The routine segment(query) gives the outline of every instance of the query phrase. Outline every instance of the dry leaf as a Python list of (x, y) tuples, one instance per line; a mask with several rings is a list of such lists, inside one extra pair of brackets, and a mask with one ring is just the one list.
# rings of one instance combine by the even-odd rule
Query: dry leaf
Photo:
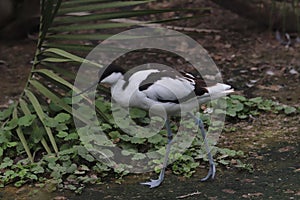
[(236, 193), (236, 191), (231, 189), (223, 189), (222, 192), (230, 194), (232, 194)]

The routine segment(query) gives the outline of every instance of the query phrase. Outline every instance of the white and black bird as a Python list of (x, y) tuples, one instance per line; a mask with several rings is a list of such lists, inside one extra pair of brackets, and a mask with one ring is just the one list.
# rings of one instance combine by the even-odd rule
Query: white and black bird
[[(99, 82), (93, 84), (88, 88), (77, 94), (76, 96), (90, 90), (99, 83), (109, 84), (111, 87), (111, 91), (112, 99), (121, 106), (126, 107), (135, 107), (143, 109), (147, 111), (154, 108), (159, 109), (163, 109), (167, 115), (165, 124), (168, 134), (168, 142), (164, 162), (158, 179), (147, 182), (141, 184), (150, 186), (150, 188), (156, 187), (160, 185), (164, 178), (165, 168), (166, 170), (172, 139), (172, 134), (169, 121), (169, 117), (181, 111), (184, 106), (186, 110), (192, 110), (195, 105), (191, 99), (196, 100), (199, 105), (214, 99), (225, 96), (233, 91), (230, 85), (219, 83), (207, 87), (203, 80), (195, 77), (188, 73), (180, 72), (180, 73), (174, 70), (156, 68), (150, 69), (142, 69), (131, 73), (127, 73), (121, 68), (117, 66), (108, 66), (102, 74)], [(208, 145), (206, 139), (206, 133), (201, 119), (192, 115), (201, 131), (208, 157), (210, 166), (209, 172), (205, 178), (201, 179), (201, 181), (205, 181), (211, 178), (214, 179), (216, 170), (214, 162)]]

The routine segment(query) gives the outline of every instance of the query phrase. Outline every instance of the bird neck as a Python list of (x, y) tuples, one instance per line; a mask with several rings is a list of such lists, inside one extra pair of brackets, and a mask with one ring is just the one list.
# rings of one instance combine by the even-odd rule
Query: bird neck
[(119, 82), (119, 80), (124, 78), (123, 74), (120, 72), (114, 72), (112, 73), (108, 76), (103, 79), (102, 81), (101, 79), (101, 83), (105, 83), (110, 85), (114, 85), (118, 80)]
[(111, 64), (103, 71), (100, 70), (99, 73), (100, 81), (98, 82), (103, 83), (105, 83), (111, 85), (115, 84), (118, 80), (123, 79), (123, 74), (125, 74), (125, 70), (119, 66), (117, 65), (113, 65)]

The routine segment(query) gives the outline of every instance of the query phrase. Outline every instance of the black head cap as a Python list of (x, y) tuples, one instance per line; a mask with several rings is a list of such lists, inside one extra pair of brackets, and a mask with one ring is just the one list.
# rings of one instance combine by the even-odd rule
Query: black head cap
[(116, 73), (121, 72), (119, 73), (125, 74), (125, 70), (123, 68), (118, 65), (110, 64), (112, 65), (110, 65), (107, 67), (106, 68), (104, 71), (104, 73), (102, 69), (101, 68), (98, 74), (99, 79), (99, 83), (100, 82), (104, 79), (109, 76), (113, 73), (115, 72)]

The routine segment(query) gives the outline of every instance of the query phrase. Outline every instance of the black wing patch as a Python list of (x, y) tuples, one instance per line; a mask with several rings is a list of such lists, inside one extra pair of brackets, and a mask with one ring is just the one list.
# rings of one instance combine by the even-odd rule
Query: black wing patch
[(140, 83), (139, 88), (140, 91), (146, 90), (152, 85), (159, 80), (160, 80), (164, 77), (169, 77), (174, 79), (178, 77), (178, 73), (175, 72), (177, 71), (163, 70), (162, 71), (151, 73), (145, 80)]
[(208, 90), (204, 87), (206, 87), (206, 85), (205, 81), (199, 78), (196, 78), (192, 75), (191, 74), (180, 71), (180, 74), (176, 71), (171, 70), (162, 70), (162, 71), (151, 73), (145, 80), (141, 82), (139, 86), (139, 90), (142, 91), (146, 90), (158, 81), (165, 77), (167, 77), (173, 79), (183, 78), (187, 81), (194, 85), (194, 89), (191, 93), (186, 96), (182, 98), (169, 99), (165, 99), (164, 97), (157, 96), (156, 100), (163, 103), (172, 103), (179, 104), (180, 102), (184, 102), (196, 96), (200, 96), (206, 93), (208, 93)]

